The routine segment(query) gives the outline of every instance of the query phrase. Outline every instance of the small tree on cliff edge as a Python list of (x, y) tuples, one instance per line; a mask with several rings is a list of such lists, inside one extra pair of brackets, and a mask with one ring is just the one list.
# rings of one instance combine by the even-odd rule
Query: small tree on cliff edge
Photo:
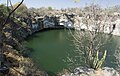
[[(26, 5), (25, 4), (21, 4), (17, 10), (15, 12), (17, 16), (23, 17), (27, 17), (28, 11), (28, 9)], [(13, 8), (14, 8), (19, 5), (20, 2), (19, 2), (15, 4), (14, 3)]]
[[(92, 4), (88, 9), (90, 10), (84, 11), (84, 13), (83, 18), (81, 22), (79, 21), (78, 20), (79, 24), (82, 23), (84, 24), (79, 25), (79, 28), (76, 28), (76, 29), (73, 33), (70, 29), (70, 32), (74, 39), (73, 41), (76, 48), (75, 52), (79, 54), (79, 56), (76, 56), (76, 59), (82, 59), (79, 61), (82, 61), (83, 60), (85, 65), (89, 67), (94, 69), (98, 69), (102, 67), (102, 65), (104, 62), (106, 58), (107, 50), (102, 50), (107, 43), (111, 40), (111, 35), (112, 37), (111, 33), (114, 31), (112, 29), (110, 33), (109, 31), (109, 35), (103, 34), (103, 31), (106, 29), (105, 26), (106, 25), (108, 18), (111, 23), (112, 18), (111, 20), (107, 14), (106, 15), (104, 14), (103, 16), (99, 14), (103, 12), (100, 7), (97, 6), (99, 5), (94, 5)], [(76, 65), (75, 60), (70, 57), (69, 59), (71, 63), (72, 64)], [(87, 29), (80, 29), (80, 27), (81, 27), (83, 26)], [(91, 26), (91, 31), (90, 29)], [(112, 27), (112, 24), (111, 25)]]

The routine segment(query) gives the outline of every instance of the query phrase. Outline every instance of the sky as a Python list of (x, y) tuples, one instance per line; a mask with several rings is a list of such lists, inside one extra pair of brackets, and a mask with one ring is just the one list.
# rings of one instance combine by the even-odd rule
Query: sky
[[(102, 6), (103, 7), (108, 7), (116, 5), (120, 5), (120, 0), (80, 0), (80, 2), (79, 3), (75, 3), (74, 0), (24, 0), (24, 5), (25, 3), (28, 8), (32, 7), (36, 8), (45, 7), (49, 7), (50, 6), (56, 9), (66, 8), (79, 7), (83, 7), (87, 5), (90, 5), (92, 3), (98, 4)], [(14, 4), (21, 1), (22, 0), (11, 0), (13, 4)], [(0, 0), (0, 5), (1, 3), (5, 4), (7, 0)]]

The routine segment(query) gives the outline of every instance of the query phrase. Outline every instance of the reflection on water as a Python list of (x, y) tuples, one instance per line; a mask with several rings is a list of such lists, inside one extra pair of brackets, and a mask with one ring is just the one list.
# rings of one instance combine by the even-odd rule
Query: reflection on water
[[(52, 74), (56, 73), (57, 72), (62, 71), (63, 69), (68, 67), (67, 64), (68, 63), (63, 62), (63, 59), (67, 59), (66, 58), (68, 54), (66, 53), (69, 52), (74, 58), (75, 54), (73, 51), (74, 49), (75, 51), (75, 47), (73, 46), (73, 42), (71, 40), (73, 39), (71, 35), (69, 35), (67, 30), (51, 30), (49, 31), (41, 32), (36, 34), (32, 36), (28, 40), (27, 46), (33, 50), (34, 50), (31, 55), (31, 56), (36, 63), (36, 65)], [(106, 58), (105, 66), (116, 67), (115, 61), (114, 52), (115, 51), (117, 46), (120, 46), (120, 38), (115, 36), (113, 36), (111, 42), (106, 45), (105, 47), (108, 51), (107, 60)]]

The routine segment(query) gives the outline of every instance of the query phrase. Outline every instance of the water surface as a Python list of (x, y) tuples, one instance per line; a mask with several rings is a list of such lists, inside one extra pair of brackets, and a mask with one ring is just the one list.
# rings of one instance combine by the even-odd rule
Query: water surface
[[(67, 63), (64, 62), (63, 59), (67, 59), (66, 58), (68, 54), (67, 55), (68, 51), (74, 58), (75, 54), (73, 51), (74, 49), (75, 51), (75, 47), (73, 46), (73, 42), (71, 40), (73, 39), (71, 35), (68, 32), (70, 31), (66, 30), (47, 30), (49, 31), (45, 31), (37, 33), (31, 36), (27, 41), (28, 41), (27, 45), (28, 47), (33, 49), (33, 51), (31, 55), (31, 57), (32, 57), (34, 61), (37, 66), (52, 74), (62, 71), (64, 68), (68, 68)], [(112, 43), (107, 44), (105, 48), (107, 48), (108, 51), (108, 55), (105, 63), (106, 66), (114, 67), (115, 69), (116, 65), (117, 64), (113, 63), (115, 61), (114, 52), (116, 49), (116, 47), (120, 45), (120, 38), (115, 36), (113, 36), (111, 42)]]

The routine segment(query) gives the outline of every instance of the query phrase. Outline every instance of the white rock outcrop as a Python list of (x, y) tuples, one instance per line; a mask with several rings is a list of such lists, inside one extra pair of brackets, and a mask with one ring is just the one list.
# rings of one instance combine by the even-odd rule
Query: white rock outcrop
[(96, 70), (89, 68), (79, 67), (81, 68), (76, 68), (73, 73), (67, 73), (61, 76), (120, 76), (120, 73), (115, 70), (115, 69), (107, 67), (103, 67), (102, 69)]

